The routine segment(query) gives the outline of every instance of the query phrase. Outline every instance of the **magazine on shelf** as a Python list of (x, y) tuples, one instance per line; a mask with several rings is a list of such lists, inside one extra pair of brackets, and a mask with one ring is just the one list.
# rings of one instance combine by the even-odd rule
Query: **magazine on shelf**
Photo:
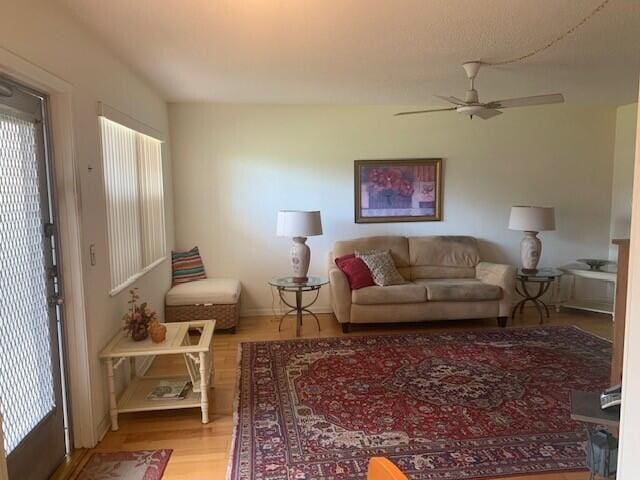
[(147, 396), (147, 400), (181, 400), (186, 397), (191, 387), (191, 382), (187, 380), (182, 380), (178, 381), (159, 381), (152, 391)]

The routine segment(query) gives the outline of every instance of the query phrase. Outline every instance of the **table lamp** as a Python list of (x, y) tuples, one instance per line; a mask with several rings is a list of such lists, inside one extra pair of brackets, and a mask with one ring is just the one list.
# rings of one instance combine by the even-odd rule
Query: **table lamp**
[(309, 247), (305, 244), (307, 237), (312, 236), (322, 235), (322, 229), (320, 211), (304, 211), (282, 210), (278, 212), (277, 221), (277, 236), (290, 237), (294, 240), (290, 251), (290, 255), (293, 272), (293, 278), (295, 282), (303, 283), (308, 280), (307, 275), (311, 256)]
[(524, 231), (524, 236), (521, 242), (521, 256), (523, 271), (528, 272), (536, 271), (541, 254), (542, 248), (541, 240), (537, 237), (537, 233), (541, 231), (550, 231), (555, 230), (555, 213), (553, 207), (517, 206), (512, 206), (511, 211), (508, 229)]

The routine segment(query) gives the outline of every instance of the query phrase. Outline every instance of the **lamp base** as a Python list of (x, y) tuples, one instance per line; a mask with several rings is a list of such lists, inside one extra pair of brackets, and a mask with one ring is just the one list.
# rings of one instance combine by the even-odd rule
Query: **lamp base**
[(294, 282), (303, 283), (307, 281), (307, 277), (310, 261), (310, 248), (305, 244), (306, 240), (306, 237), (293, 237), (293, 244), (290, 250), (290, 257), (292, 265), (293, 275)]
[(524, 236), (521, 242), (521, 252), (522, 270), (528, 273), (535, 273), (541, 255), (542, 247), (541, 241), (537, 236), (538, 232), (532, 231), (525, 231)]

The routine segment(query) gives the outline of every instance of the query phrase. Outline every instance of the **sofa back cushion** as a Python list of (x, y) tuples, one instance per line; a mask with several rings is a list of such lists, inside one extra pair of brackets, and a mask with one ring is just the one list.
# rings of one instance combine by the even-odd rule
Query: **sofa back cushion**
[(428, 278), (475, 278), (475, 266), (481, 261), (476, 238), (467, 236), (421, 236), (419, 237), (409, 237), (408, 242), (410, 255), (411, 279)]
[(402, 236), (375, 236), (371, 237), (367, 237), (335, 242), (333, 253), (334, 258), (358, 252), (365, 252), (377, 250), (389, 250), (396, 266), (401, 275), (408, 281), (411, 275), (410, 268), (409, 246), (407, 238)]

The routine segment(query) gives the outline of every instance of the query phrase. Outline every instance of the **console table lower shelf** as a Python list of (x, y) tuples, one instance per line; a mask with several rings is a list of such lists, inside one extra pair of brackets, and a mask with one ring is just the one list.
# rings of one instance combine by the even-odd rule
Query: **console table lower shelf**
[[(204, 425), (209, 422), (209, 403), (208, 399), (213, 371), (213, 333), (215, 326), (215, 320), (203, 320), (199, 321), (166, 324), (167, 333), (165, 341), (157, 344), (148, 339), (136, 343), (122, 332), (115, 336), (100, 354), (100, 358), (105, 362), (108, 382), (111, 425), (111, 430), (115, 431), (119, 430), (118, 415), (123, 413), (191, 408), (200, 408)], [(184, 358), (188, 375), (136, 376), (135, 357), (141, 357), (163, 355), (180, 353)], [(183, 399), (150, 400), (148, 396), (161, 381), (180, 382), (191, 382), (191, 386)], [(118, 400), (115, 387), (115, 372), (125, 361), (129, 361), (131, 376), (129, 383)], [(191, 334), (197, 331), (200, 337), (196, 343), (192, 343)]]
[(118, 413), (128, 413), (146, 411), (155, 411), (172, 409), (193, 408), (202, 408), (202, 399), (200, 393), (194, 391), (192, 387), (183, 399), (178, 400), (174, 399), (168, 400), (150, 400), (146, 398), (154, 389), (158, 384), (159, 381), (191, 381), (190, 377), (184, 376), (137, 377), (131, 381), (117, 402), (117, 409)]

